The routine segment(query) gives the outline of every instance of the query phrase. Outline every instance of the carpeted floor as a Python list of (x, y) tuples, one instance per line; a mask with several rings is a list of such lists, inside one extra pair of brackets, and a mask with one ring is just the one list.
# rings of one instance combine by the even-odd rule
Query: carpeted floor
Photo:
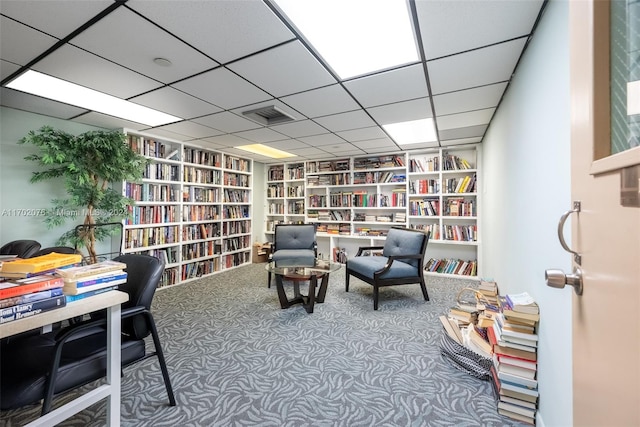
[[(456, 370), (440, 356), (438, 344), (442, 328), (437, 318), (454, 303), (458, 290), (475, 282), (429, 277), (427, 285), (431, 301), (424, 302), (418, 284), (381, 289), (379, 311), (373, 311), (372, 287), (354, 278), (349, 293), (344, 292), (344, 269), (332, 274), (325, 303), (316, 305), (314, 314), (308, 314), (300, 305), (284, 310), (280, 309), (275, 288), (267, 288), (264, 264), (252, 264), (182, 285), (160, 290), (156, 293), (153, 310), (165, 351), (178, 406), (170, 408), (156, 359), (150, 359), (126, 369), (122, 384), (122, 426), (129, 426), (517, 426), (521, 424), (498, 414), (490, 385)], [(105, 403), (101, 402), (59, 425), (68, 426), (100, 426), (105, 424)], [(40, 406), (0, 413), (0, 424), (7, 427), (22, 425), (38, 416)], [(72, 396), (62, 396), (55, 401), (57, 406)]]

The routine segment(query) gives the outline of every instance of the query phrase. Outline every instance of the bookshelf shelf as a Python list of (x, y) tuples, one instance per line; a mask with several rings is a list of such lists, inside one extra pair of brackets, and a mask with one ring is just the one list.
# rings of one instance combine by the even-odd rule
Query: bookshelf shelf
[[(453, 277), (478, 278), (477, 266), (481, 248), (477, 225), (479, 218), (479, 186), (480, 156), (477, 144), (455, 147), (408, 151), (406, 153), (268, 165), (265, 178), (267, 191), (271, 186), (274, 190), (284, 184), (285, 197), (266, 197), (267, 224), (265, 229), (267, 237), (272, 236), (275, 224), (301, 221), (318, 224), (319, 252), (330, 254), (337, 248), (347, 247), (349, 256), (355, 254), (358, 246), (383, 243), (389, 227), (401, 226), (432, 231), (427, 256), (445, 260), (456, 259), (462, 262), (474, 262), (476, 267), (473, 276), (447, 275)], [(294, 214), (288, 205), (297, 201), (298, 210)], [(296, 180), (287, 179), (293, 170), (297, 171)], [(297, 185), (296, 198), (288, 192)]]
[[(165, 270), (160, 286), (171, 286), (251, 262), (252, 220), (251, 216), (253, 165), (251, 160), (189, 144), (134, 131), (125, 130), (129, 144), (134, 150), (151, 160), (141, 183), (123, 183), (123, 193), (135, 200), (131, 210), (134, 219), (124, 221), (124, 253), (145, 253), (165, 259)], [(144, 219), (144, 223), (137, 223), (136, 216)]]

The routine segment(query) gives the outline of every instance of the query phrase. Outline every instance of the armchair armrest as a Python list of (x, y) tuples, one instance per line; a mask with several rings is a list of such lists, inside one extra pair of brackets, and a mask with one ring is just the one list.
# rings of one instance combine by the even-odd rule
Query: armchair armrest
[(405, 255), (392, 255), (388, 257), (387, 262), (384, 267), (380, 270), (374, 272), (374, 279), (381, 275), (385, 274), (391, 267), (394, 261), (398, 260), (407, 259), (421, 259), (423, 255), (419, 254), (409, 254)]
[(381, 250), (385, 247), (383, 246), (367, 246), (363, 247), (359, 247), (358, 251), (355, 256), (361, 256), (362, 252), (366, 250)]

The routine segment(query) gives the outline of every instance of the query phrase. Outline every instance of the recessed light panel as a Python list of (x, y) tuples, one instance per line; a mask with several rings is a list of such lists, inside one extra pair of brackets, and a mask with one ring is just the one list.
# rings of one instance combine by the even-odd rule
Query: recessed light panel
[(388, 124), (382, 126), (390, 136), (397, 144), (404, 145), (437, 141), (436, 133), (433, 119), (431, 118)]
[(406, 0), (274, 0), (281, 9), (317, 52), (340, 77), (344, 79), (417, 61), (419, 58)]
[(261, 155), (272, 158), (281, 158), (294, 157), (295, 155), (287, 152), (270, 147), (265, 145), (259, 144), (252, 144), (250, 145), (240, 146), (236, 146), (235, 148)]
[(7, 87), (13, 89), (105, 114), (150, 126), (158, 126), (179, 121), (183, 119), (91, 89), (66, 81), (31, 70), (29, 70), (10, 82)]

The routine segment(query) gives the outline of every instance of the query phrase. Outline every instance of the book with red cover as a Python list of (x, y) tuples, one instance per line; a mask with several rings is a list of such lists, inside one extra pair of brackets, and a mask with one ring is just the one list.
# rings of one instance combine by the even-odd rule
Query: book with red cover
[(52, 275), (42, 275), (29, 278), (0, 282), (0, 299), (10, 298), (44, 290), (63, 287), (64, 283), (62, 278)]

